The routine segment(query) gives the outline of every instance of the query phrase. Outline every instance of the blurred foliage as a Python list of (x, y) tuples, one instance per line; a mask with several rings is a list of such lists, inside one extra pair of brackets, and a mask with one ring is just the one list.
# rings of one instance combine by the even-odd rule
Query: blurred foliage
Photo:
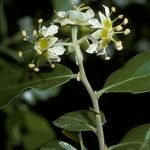
[[(20, 67), (21, 66), (25, 66), (27, 63), (27, 59), (23, 60), (18, 57), (16, 53), (20, 50), (27, 50), (31, 48), (31, 45), (28, 45), (22, 41), (22, 38), (20, 32), (25, 29), (29, 33), (35, 29), (37, 25), (37, 19), (42, 17), (47, 22), (53, 18), (55, 14), (53, 10), (67, 10), (71, 8), (71, 2), (78, 3), (83, 2), (90, 5), (90, 6), (98, 11), (101, 7), (101, 4), (107, 4), (110, 6), (116, 6), (118, 13), (124, 13), (129, 20), (130, 21), (129, 26), (132, 32), (130, 36), (123, 39), (124, 43), (125, 51), (126, 55), (122, 56), (120, 60), (117, 56), (117, 61), (121, 64), (134, 54), (150, 50), (150, 31), (149, 29), (150, 25), (149, 21), (150, 15), (150, 2), (145, 0), (109, 0), (111, 1), (103, 0), (53, 0), (37, 1), (32, 3), (30, 0), (23, 1), (17, 0), (0, 0), (0, 60), (6, 60), (4, 61), (0, 61), (0, 68), (1, 72), (6, 69), (12, 69), (15, 74)], [(0, 143), (0, 149), (12, 150), (15, 148), (29, 150), (39, 149), (43, 145), (47, 143), (41, 150), (46, 150), (49, 145), (53, 147), (53, 145), (48, 143), (50, 139), (56, 147), (55, 143), (61, 149), (66, 149), (57, 144), (61, 141), (56, 140), (56, 136), (49, 122), (45, 119), (34, 112), (29, 104), (36, 105), (38, 100), (41, 104), (44, 99), (47, 100), (51, 97), (59, 95), (60, 89), (56, 88), (52, 90), (50, 89), (46, 91), (37, 90), (35, 91), (26, 91), (23, 95), (19, 97), (16, 103), (11, 104), (1, 111), (6, 118), (2, 120), (2, 124), (5, 124), (5, 135), (0, 135), (3, 142)], [(6, 72), (9, 77), (10, 82), (15, 79), (11, 78), (12, 77), (12, 73)], [(0, 72), (1, 82), (4, 82), (3, 79), (4, 75)], [(66, 134), (71, 138), (72, 138), (72, 134)], [(6, 96), (11, 91), (7, 91), (5, 94)], [(5, 82), (1, 87), (7, 86)], [(78, 140), (76, 134), (76, 141)], [(17, 66), (17, 69), (13, 66)], [(0, 100), (2, 101), (2, 96)], [(62, 145), (64, 144), (62, 141)]]

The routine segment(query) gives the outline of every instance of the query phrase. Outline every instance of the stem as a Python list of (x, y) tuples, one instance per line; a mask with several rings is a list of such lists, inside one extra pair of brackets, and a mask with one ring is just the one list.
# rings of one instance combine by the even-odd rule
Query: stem
[(78, 30), (76, 26), (72, 28), (72, 34), (73, 46), (75, 50), (75, 53), (77, 58), (79, 69), (80, 75), (80, 79), (83, 84), (87, 90), (91, 98), (93, 104), (94, 110), (96, 113), (96, 117), (97, 133), (99, 145), (99, 150), (104, 150), (106, 149), (105, 145), (103, 129), (102, 125), (102, 121), (99, 107), (97, 94), (94, 92), (86, 76), (83, 64), (83, 58), (82, 53), (80, 49), (80, 47), (78, 43), (77, 34)]
[(82, 134), (83, 133), (79, 132), (79, 137), (81, 150), (85, 150), (85, 148), (83, 142)]

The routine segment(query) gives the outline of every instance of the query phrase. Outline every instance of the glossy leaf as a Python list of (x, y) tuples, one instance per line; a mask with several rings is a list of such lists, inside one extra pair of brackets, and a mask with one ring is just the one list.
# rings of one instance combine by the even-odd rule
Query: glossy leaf
[(113, 146), (108, 149), (109, 150), (125, 150), (129, 149), (136, 150), (149, 150), (150, 148), (150, 124), (144, 124), (146, 125), (142, 125), (132, 129), (121, 141), (118, 145)]
[(139, 54), (130, 60), (129, 61), (124, 67), (111, 74), (106, 81), (104, 87), (99, 93), (103, 92), (107, 93), (112, 92), (124, 92), (137, 93), (141, 93), (150, 91), (150, 53), (141, 53), (143, 54)]
[[(70, 70), (66, 67), (61, 65), (56, 65), (55, 69), (50, 69), (49, 67), (47, 71), (42, 71), (38, 73), (34, 73), (30, 74), (24, 71), (23, 70), (23, 69), (11, 64), (8, 64), (9, 68), (11, 67), (13, 69), (7, 69), (7, 66), (0, 65), (0, 66), (1, 70), (0, 75), (0, 107), (2, 107), (6, 105), (11, 101), (17, 97), (19, 93), (21, 93), (25, 90), (31, 88), (39, 89), (43, 90), (44, 89), (53, 88), (57, 86), (59, 86), (65, 83), (74, 77), (74, 76)], [(0, 64), (1, 64), (2, 61), (0, 59)]]
[[(52, 123), (56, 126), (63, 129), (71, 131), (93, 131), (95, 132), (96, 125), (95, 118), (95, 113), (93, 111), (89, 110), (81, 110), (79, 111), (71, 112), (64, 115), (60, 117)], [(102, 121), (104, 125), (105, 122), (105, 118), (102, 112)]]
[(46, 145), (44, 146), (39, 150), (78, 150), (69, 144), (65, 142), (57, 140), (54, 140), (50, 142)]
[(79, 136), (78, 137), (79, 132), (73, 131), (63, 130), (62, 132), (65, 136), (78, 143), (80, 143)]

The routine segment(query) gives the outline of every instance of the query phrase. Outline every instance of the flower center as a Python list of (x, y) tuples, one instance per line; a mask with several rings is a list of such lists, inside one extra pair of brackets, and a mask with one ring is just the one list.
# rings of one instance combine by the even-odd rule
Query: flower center
[(104, 20), (103, 19), (102, 26), (107, 30), (111, 30), (112, 28), (112, 23), (110, 19), (108, 18)]
[(39, 46), (41, 49), (42, 50), (44, 50), (48, 48), (49, 44), (49, 40), (45, 38), (40, 38), (38, 42)]
[(105, 40), (103, 41), (108, 41), (112, 38), (113, 34), (112, 23), (110, 20), (111, 19), (106, 18), (108, 19), (105, 19), (102, 23), (103, 28), (101, 29), (100, 36), (102, 41)]

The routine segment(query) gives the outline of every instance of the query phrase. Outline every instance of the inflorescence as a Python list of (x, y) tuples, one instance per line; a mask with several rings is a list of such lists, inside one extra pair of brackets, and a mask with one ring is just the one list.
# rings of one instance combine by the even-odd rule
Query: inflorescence
[[(39, 68), (40, 58), (44, 58), (45, 60), (49, 62), (50, 65), (53, 69), (54, 65), (53, 62), (60, 62), (61, 58), (60, 57), (66, 51), (70, 48), (72, 49), (72, 40), (69, 36), (67, 39), (61, 39), (57, 36), (56, 36), (59, 31), (59, 28), (65, 26), (69, 26), (72, 28), (73, 26), (82, 27), (87, 27), (91, 29), (89, 33), (80, 39), (79, 40), (85, 40), (85, 39), (89, 41), (88, 47), (85, 51), (90, 54), (95, 53), (98, 55), (103, 55), (105, 56), (105, 60), (109, 60), (110, 58), (107, 53), (107, 48), (111, 42), (113, 42), (116, 49), (119, 51), (123, 49), (122, 41), (116, 39), (117, 34), (122, 34), (127, 35), (130, 33), (130, 29), (123, 29), (125, 25), (129, 24), (128, 23), (128, 19), (123, 16), (122, 14), (117, 17), (118, 18), (112, 19), (111, 18), (112, 14), (116, 11), (115, 7), (111, 7), (111, 11), (107, 6), (103, 5), (105, 12), (106, 13), (102, 13), (100, 10), (98, 13), (99, 19), (95, 18), (95, 14), (93, 10), (88, 6), (81, 4), (81, 5), (77, 7), (77, 6), (73, 5), (74, 9), (73, 10), (65, 11), (60, 11), (56, 12), (56, 17), (49, 27), (42, 26), (43, 20), (44, 19), (38, 19), (39, 26), (38, 30), (34, 30), (32, 36), (32, 37), (27, 34), (26, 31), (22, 31), (23, 40), (29, 42), (33, 44), (33, 50), (29, 51), (34, 53), (34, 55), (33, 59), (29, 65), (28, 66), (36, 72), (38, 72)], [(20, 51), (19, 50), (18, 55), (21, 57), (25, 54)], [(120, 20), (120, 24), (116, 24), (118, 20)]]

